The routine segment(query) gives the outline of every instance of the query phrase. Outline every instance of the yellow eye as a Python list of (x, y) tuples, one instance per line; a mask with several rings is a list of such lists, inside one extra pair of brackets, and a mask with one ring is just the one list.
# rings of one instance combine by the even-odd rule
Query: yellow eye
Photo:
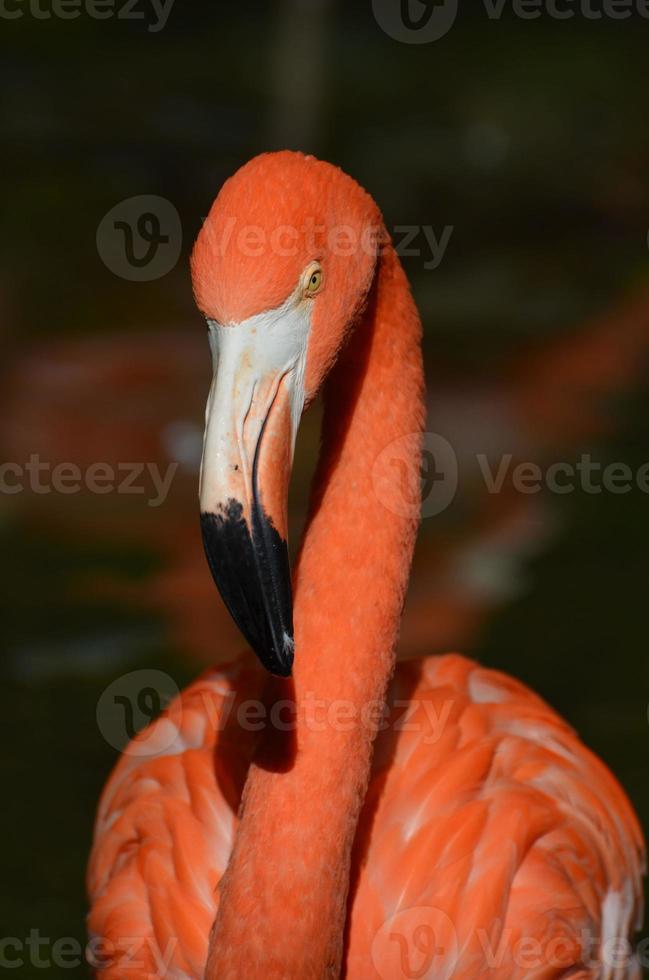
[(323, 279), (323, 274), (321, 268), (314, 268), (310, 273), (305, 286), (305, 291), (306, 295), (311, 296), (318, 292), (321, 287)]

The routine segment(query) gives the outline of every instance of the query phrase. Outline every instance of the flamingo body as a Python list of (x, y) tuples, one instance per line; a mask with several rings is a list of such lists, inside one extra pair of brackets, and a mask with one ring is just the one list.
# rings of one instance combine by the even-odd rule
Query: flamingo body
[[(637, 977), (639, 965), (619, 948), (638, 924), (643, 845), (633, 810), (613, 777), (545, 703), (517, 682), (453, 655), (395, 664), (395, 651), (418, 524), (424, 388), (419, 317), (402, 268), (373, 200), (335, 166), (286, 151), (255, 158), (225, 183), (198, 238), (191, 260), (196, 300), (206, 317), (215, 370), (207, 409), (200, 492), (203, 541), (211, 572), (230, 612), (272, 679), (244, 661), (207, 673), (129, 745), (107, 785), (100, 805), (89, 875), (90, 928), (102, 951), (95, 968), (106, 979), (167, 977), (173, 980), (334, 980), (338, 978), (499, 980)], [(303, 408), (323, 385), (325, 396), (322, 447), (307, 526), (292, 576), (288, 563), (286, 497), (296, 431)], [(262, 249), (243, 247), (252, 228)], [(397, 467), (389, 450), (397, 444), (403, 450)]]
[[(642, 841), (636, 818), (616, 780), (551, 708), (522, 684), (455, 654), (399, 663), (387, 699), (390, 710), (377, 741), (369, 789), (361, 816), (353, 860), (345, 976), (351, 979), (418, 977), (515, 979), (521, 977), (640, 977), (639, 969), (629, 956), (617, 971), (600, 963), (600, 940), (625, 938), (637, 928), (641, 902)], [(237, 808), (255, 736), (235, 723), (244, 702), (262, 690), (261, 672), (242, 661), (208, 673), (192, 685), (126, 750), (105, 789), (99, 810), (88, 884), (93, 901), (90, 932), (106, 941), (102, 978), (118, 980), (126, 974), (190, 980), (203, 976), (210, 928), (217, 910), (219, 881), (227, 865), (237, 825)], [(414, 945), (415, 929), (439, 937), (439, 950)], [(300, 901), (289, 914), (301, 915)]]

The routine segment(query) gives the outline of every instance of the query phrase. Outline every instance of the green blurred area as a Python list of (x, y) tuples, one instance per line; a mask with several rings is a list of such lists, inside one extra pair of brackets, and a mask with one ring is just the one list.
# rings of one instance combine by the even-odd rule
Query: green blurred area
[[(0, 285), (0, 323), (6, 352), (3, 365), (7, 387), (21, 359), (93, 335), (149, 331), (153, 348), (161, 325), (186, 324), (202, 346), (205, 330), (193, 307), (187, 261), (194, 237), (223, 180), (251, 155), (283, 145), (316, 153), (350, 172), (380, 202), (388, 227), (412, 224), (454, 229), (440, 267), (426, 270), (424, 255), (404, 259), (423, 320), (430, 391), (459, 377), (465, 387), (486, 385), (531, 344), (538, 350), (619, 302), (647, 278), (649, 209), (646, 49), (649, 21), (490, 21), (479, 7), (461, 15), (447, 37), (428, 45), (399, 44), (380, 30), (368, 5), (314, 3), (185, 4), (175, 3), (164, 30), (151, 34), (144, 23), (89, 18), (0, 20), (5, 41), (1, 85), (4, 227)], [(97, 699), (114, 676), (142, 666), (163, 667), (181, 687), (198, 669), (168, 633), (165, 616), (83, 587), (97, 577), (116, 576), (126, 589), (146, 581), (162, 560), (155, 547), (155, 521), (165, 521), (165, 507), (150, 512), (151, 544), (125, 536), (110, 547), (96, 528), (110, 502), (100, 497), (81, 508), (84, 522), (75, 528), (77, 497), (56, 501), (57, 517), (48, 523), (45, 499), (34, 502), (0, 497), (0, 526), (5, 554), (0, 589), (6, 646), (2, 687), (5, 865), (0, 914), (6, 936), (84, 937), (84, 870), (98, 794), (116, 755), (95, 724)], [(565, 716), (620, 777), (645, 823), (649, 814), (646, 625), (649, 498), (636, 488), (625, 495), (576, 493), (551, 502), (559, 530), (521, 569), (520, 589), (493, 611), (464, 652), (524, 679)], [(118, 201), (138, 194), (158, 194), (174, 202), (183, 222), (183, 256), (171, 273), (153, 282), (131, 283), (112, 274), (100, 260), (94, 240), (100, 220)], [(649, 460), (649, 384), (646, 373), (631, 391), (617, 391), (610, 432), (578, 448), (637, 468)], [(299, 455), (294, 521), (299, 526), (316, 438), (313, 425)], [(422, 548), (442, 524), (463, 528), (461, 500), (449, 512), (422, 525)], [(309, 63), (300, 54), (300, 30), (308, 38)]]

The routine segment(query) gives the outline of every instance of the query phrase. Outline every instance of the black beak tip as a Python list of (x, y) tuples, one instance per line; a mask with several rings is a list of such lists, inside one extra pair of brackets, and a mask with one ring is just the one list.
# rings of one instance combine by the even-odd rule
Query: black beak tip
[(252, 531), (243, 516), (243, 508), (240, 502), (230, 498), (218, 513), (202, 512), (201, 523), (204, 548), (213, 578), (230, 613), (265, 669), (272, 675), (283, 678), (291, 677), (294, 657), (291, 584), (287, 545), (260, 508), (254, 507)]
[(284, 642), (284, 649), (279, 653), (274, 649), (269, 652), (265, 651), (262, 653), (255, 651), (263, 666), (273, 675), (282, 678), (291, 678), (294, 659), (293, 644), (293, 639), (285, 635)]
[(292, 659), (291, 662), (283, 664), (277, 664), (268, 670), (270, 674), (276, 677), (287, 679), (292, 676)]

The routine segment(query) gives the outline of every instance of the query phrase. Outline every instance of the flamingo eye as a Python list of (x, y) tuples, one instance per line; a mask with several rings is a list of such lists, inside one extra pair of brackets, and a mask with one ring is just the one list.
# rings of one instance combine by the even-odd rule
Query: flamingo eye
[(319, 266), (315, 266), (308, 270), (304, 289), (307, 296), (313, 296), (319, 291), (322, 285), (323, 275), (321, 268)]

